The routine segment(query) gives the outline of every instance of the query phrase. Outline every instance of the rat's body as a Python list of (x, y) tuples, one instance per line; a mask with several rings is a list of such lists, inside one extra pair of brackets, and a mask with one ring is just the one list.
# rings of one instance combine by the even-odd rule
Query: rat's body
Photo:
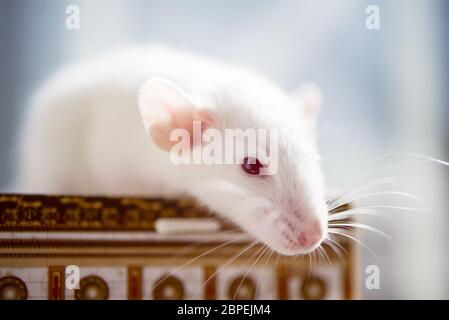
[[(146, 47), (125, 50), (74, 66), (57, 74), (36, 94), (22, 130), (17, 191), (31, 193), (91, 194), (161, 196), (194, 195), (216, 212), (232, 219), (255, 236), (280, 252), (293, 254), (310, 251), (325, 237), (327, 211), (324, 200), (324, 190), (310, 122), (300, 109), (300, 103), (266, 79), (243, 69), (230, 66), (191, 54), (159, 47)], [(180, 120), (175, 118), (179, 110), (194, 114), (192, 117), (220, 130), (227, 128), (274, 128), (280, 132), (279, 169), (275, 175), (266, 177), (247, 177), (238, 166), (175, 165), (170, 160), (166, 136), (161, 137), (172, 124)], [(250, 196), (267, 199), (268, 205), (255, 203), (255, 208), (243, 209), (237, 206)], [(237, 187), (230, 193), (213, 181), (220, 181)], [(146, 81), (154, 77), (165, 78), (177, 85), (154, 79), (141, 88)], [(253, 229), (254, 224), (264, 220), (265, 226)], [(207, 110), (207, 115), (196, 110)], [(246, 193), (238, 195), (236, 189)]]

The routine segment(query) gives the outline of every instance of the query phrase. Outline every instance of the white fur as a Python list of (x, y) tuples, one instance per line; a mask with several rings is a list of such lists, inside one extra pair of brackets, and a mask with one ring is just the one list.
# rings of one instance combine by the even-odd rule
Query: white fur
[[(216, 212), (233, 220), (253, 235), (281, 253), (295, 254), (312, 250), (300, 247), (297, 243), (289, 244), (282, 234), (283, 229), (293, 238), (308, 229), (313, 221), (319, 221), (325, 237), (327, 210), (324, 200), (324, 190), (318, 155), (309, 124), (300, 109), (300, 102), (263, 77), (242, 68), (234, 67), (192, 54), (155, 46), (117, 51), (108, 56), (96, 58), (65, 69), (47, 82), (35, 95), (32, 106), (25, 119), (21, 137), (17, 192), (32, 193), (92, 194), (162, 196), (194, 195)], [(274, 176), (266, 178), (246, 176), (238, 166), (174, 165), (170, 162), (169, 153), (159, 148), (149, 139), (138, 108), (138, 91), (146, 81), (154, 76), (167, 79), (186, 92), (195, 106), (209, 110), (213, 116), (216, 128), (274, 128), (280, 131), (280, 147), (279, 172)], [(301, 220), (291, 213), (299, 211)], [(146, 112), (151, 111), (152, 106), (145, 106)], [(290, 223), (294, 226), (291, 230), (286, 226)], [(161, 110), (155, 109), (154, 115)], [(243, 192), (234, 192), (240, 188)]]

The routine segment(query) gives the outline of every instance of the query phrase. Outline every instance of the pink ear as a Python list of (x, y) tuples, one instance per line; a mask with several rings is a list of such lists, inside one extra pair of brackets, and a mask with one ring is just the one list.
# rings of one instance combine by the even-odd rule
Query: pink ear
[(156, 144), (163, 150), (169, 150), (178, 142), (174, 141), (170, 141), (170, 136), (174, 129), (185, 129), (193, 138), (193, 125), (194, 121), (201, 121), (202, 129), (209, 127), (213, 124), (213, 120), (210, 114), (204, 110), (197, 110), (188, 95), (179, 88), (167, 80), (156, 78), (152, 78), (142, 86), (139, 97), (139, 107), (143, 122), (148, 133)]

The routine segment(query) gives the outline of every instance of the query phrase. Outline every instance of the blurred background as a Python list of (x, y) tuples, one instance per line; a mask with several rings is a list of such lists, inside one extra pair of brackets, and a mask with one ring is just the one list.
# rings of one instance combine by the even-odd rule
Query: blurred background
[[(314, 1), (287, 0), (207, 1), (194, 0), (184, 1), (98, 0), (94, 1), (2, 0), (0, 4), (0, 188), (4, 189), (13, 178), (17, 128), (30, 96), (39, 84), (59, 68), (70, 62), (95, 54), (132, 44), (156, 42), (190, 50), (230, 62), (247, 65), (267, 75), (287, 90), (293, 90), (300, 82), (313, 81), (322, 88), (324, 99), (318, 138), (327, 184), (348, 200), (358, 199), (360, 206), (380, 206), (380, 216), (362, 218), (364, 222), (390, 234), (393, 239), (389, 241), (372, 232), (361, 232), (359, 237), (375, 254), (363, 247), (360, 267), (362, 298), (449, 298), (449, 168), (415, 156), (395, 153), (413, 153), (449, 161), (449, 95), (448, 91), (449, 63), (449, 2), (441, 0), (362, 1), (358, 0)], [(374, 264), (381, 268), (380, 290), (368, 290), (364, 284), (366, 266)], [(67, 5), (77, 5), (80, 10), (80, 30), (70, 30), (65, 27)], [(366, 25), (368, 5), (376, 5), (379, 10), (379, 29), (369, 29)], [(424, 200), (413, 199), (395, 191), (413, 194)]]

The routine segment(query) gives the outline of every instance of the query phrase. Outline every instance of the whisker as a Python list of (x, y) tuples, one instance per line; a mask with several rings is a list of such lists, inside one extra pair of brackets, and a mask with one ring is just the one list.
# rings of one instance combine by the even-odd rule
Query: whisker
[(307, 273), (307, 281), (310, 278), (312, 266), (312, 254), (310, 253), (306, 254), (309, 256), (309, 267)]
[(358, 223), (331, 223), (333, 224), (329, 224), (329, 228), (340, 227), (350, 227), (357, 228), (365, 230), (370, 231), (377, 234), (382, 236), (390, 240), (392, 239), (392, 237), (382, 231), (370, 226), (364, 224)]
[(349, 253), (347, 251), (340, 243), (333, 239), (329, 237), (325, 239), (327, 240), (325, 241), (329, 241), (331, 242), (326, 244), (331, 245), (335, 245), (340, 249), (348, 256), (349, 256)]
[(324, 254), (329, 263), (330, 266), (332, 264), (331, 260), (329, 256), (323, 246), (322, 248), (323, 254)]
[(319, 248), (321, 247), (317, 247), (314, 252), (314, 255), (317, 260), (318, 266), (321, 262), (320, 261), (320, 259), (324, 258), (322, 256), (321, 250), (320, 252)]
[(328, 265), (332, 264), (331, 263), (331, 262), (323, 247), (322, 248), (321, 243), (319, 247), (317, 247), (317, 251), (319, 255), (323, 258), (324, 263), (326, 263)]
[[(416, 208), (400, 206), (380, 205), (372, 205), (370, 206), (362, 206), (355, 208), (349, 209), (342, 212), (354, 212), (355, 210), (362, 209), (390, 209), (407, 211), (416, 212), (421, 212), (429, 210), (428, 208)], [(335, 215), (333, 214), (329, 215), (331, 216)]]
[(328, 232), (333, 234), (345, 237), (350, 239), (359, 244), (369, 251), (371, 255), (372, 255), (377, 259), (379, 259), (375, 253), (366, 245), (361, 241), (345, 233), (343, 233), (337, 232), (333, 230), (329, 230)]
[(340, 261), (345, 261), (345, 259), (341, 252), (339, 248), (334, 246), (331, 242), (327, 242), (328, 239), (325, 239), (323, 242), (324, 245), (326, 245), (334, 251)]
[(374, 186), (385, 185), (394, 185), (396, 180), (391, 177), (384, 177), (386, 178), (381, 178), (368, 183), (359, 187), (358, 187), (352, 191), (351, 191), (345, 195), (336, 196), (331, 201), (331, 199), (330, 195), (327, 199), (327, 202), (328, 206), (329, 206), (336, 202), (337, 200), (354, 195), (363, 190), (365, 190), (370, 188)]
[(353, 208), (355, 209), (351, 209), (333, 214), (329, 215), (328, 218), (328, 222), (330, 222), (337, 221), (342, 219), (349, 218), (355, 215), (379, 215), (383, 213), (382, 211), (371, 209), (365, 209)]
[[(270, 263), (271, 257), (274, 251), (270, 248), (267, 245), (267, 249), (269, 250), (265, 250), (262, 254), (263, 257), (261, 262), (263, 266), (264, 269), (267, 268), (269, 263)], [(258, 293), (260, 281), (261, 281), (262, 277), (257, 277), (256, 280), (256, 287), (255, 294), (256, 298), (258, 297)]]
[(379, 160), (392, 157), (397, 157), (401, 156), (406, 157), (414, 157), (422, 160), (407, 161), (401, 162), (391, 166), (392, 165), (377, 170), (369, 172), (357, 180), (372, 175), (379, 171), (383, 171), (388, 169), (397, 167), (405, 165), (420, 163), (427, 162), (432, 162), (446, 166), (449, 166), (449, 162), (448, 162), (430, 157), (413, 153), (391, 153), (387, 154), (381, 155), (369, 160), (364, 164), (356, 169), (346, 178), (343, 181), (337, 188), (337, 190), (342, 190), (344, 186), (345, 186), (354, 178), (357, 173), (361, 171), (367, 167), (371, 164)]
[(386, 212), (377, 209), (394, 209), (396, 210), (391, 212), (396, 215), (401, 214), (403, 210), (407, 213), (419, 213), (424, 211), (428, 209), (422, 208), (399, 207), (391, 206), (368, 206), (366, 207), (359, 207), (350, 209), (340, 212), (335, 213), (328, 216), (328, 222), (343, 220), (354, 216), (363, 215), (369, 215), (374, 216), (385, 219), (390, 218), (390, 215)]
[(243, 254), (252, 248), (256, 245), (257, 245), (259, 241), (254, 241), (247, 246), (241, 251), (236, 255), (235, 255), (229, 260), (227, 262), (224, 266), (222, 266), (215, 271), (213, 275), (212, 275), (200, 285), (200, 286), (195, 292), (192, 297), (196, 297), (200, 290), (214, 277), (223, 269), (224, 269)]
[[(191, 259), (185, 263), (180, 266), (179, 266), (162, 278), (152, 286), (149, 295), (150, 295), (154, 288), (160, 283), (177, 272), (181, 270), (187, 266), (193, 263), (199, 259), (225, 246), (230, 244), (244, 239), (244, 238), (249, 236), (250, 235), (246, 232), (239, 235), (236, 239), (232, 239), (214, 247)], [(270, 223), (270, 221), (265, 221), (265, 222), (257, 224), (257, 225), (249, 227), (247, 227), (247, 229), (252, 230), (263, 227)], [(145, 298), (149, 297), (147, 295)]]
[(150, 290), (149, 294), (145, 296), (145, 299), (149, 297), (153, 291), (155, 287), (165, 280), (179, 271), (203, 257), (225, 246), (238, 241), (244, 238), (248, 234), (244, 234), (234, 239), (230, 240), (210, 249), (195, 257), (189, 260), (185, 263), (180, 266), (179, 266), (155, 283), (150, 289)]
[(381, 191), (383, 192), (378, 192), (364, 195), (347, 200), (341, 203), (338, 203), (327, 210), (331, 211), (343, 205), (347, 204), (352, 203), (358, 200), (376, 196), (387, 195), (394, 195), (401, 196), (416, 200), (421, 202), (425, 202), (425, 201), (417, 196), (413, 195), (409, 193), (398, 191)]
[(188, 253), (196, 248), (201, 245), (217, 241), (217, 242), (221, 242), (220, 236), (233, 235), (243, 238), (246, 236), (250, 236), (246, 233), (243, 233), (241, 229), (239, 228), (232, 228), (234, 229), (229, 229), (221, 232), (206, 234), (202, 234), (207, 238), (195, 240), (194, 239), (194, 243), (184, 246), (177, 252), (172, 255), (170, 259), (176, 259), (181, 255)]
[[(268, 247), (261, 247), (257, 252), (258, 256), (255, 261), (251, 264), (250, 268), (247, 270), (239, 284), (239, 285), (236, 290), (232, 299), (233, 300), (234, 300), (244, 281), (257, 262), (258, 262), (262, 254), (265, 253)], [(254, 255), (251, 257), (252, 258)]]

